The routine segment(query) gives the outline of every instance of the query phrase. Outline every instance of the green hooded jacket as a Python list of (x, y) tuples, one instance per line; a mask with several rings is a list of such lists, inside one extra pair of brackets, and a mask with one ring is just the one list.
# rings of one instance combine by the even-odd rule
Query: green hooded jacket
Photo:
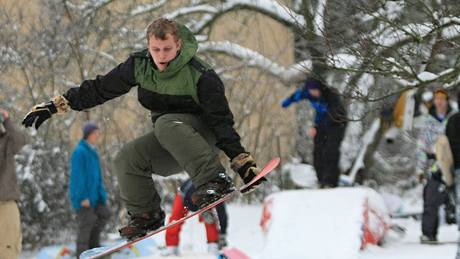
[(71, 88), (64, 94), (73, 110), (82, 110), (90, 108), (127, 93), (133, 87), (138, 86), (138, 99), (142, 106), (151, 111), (153, 123), (161, 115), (169, 113), (188, 113), (197, 115), (215, 134), (217, 141), (217, 145), (231, 159), (245, 151), (240, 142), (240, 137), (234, 128), (233, 115), (229, 107), (225, 94), (224, 86), (219, 77), (209, 65), (195, 56), (197, 51), (198, 45), (194, 35), (185, 26), (179, 25), (179, 32), (182, 42), (181, 50), (175, 59), (169, 63), (167, 68), (160, 73), (147, 49), (131, 54), (129, 58), (105, 75), (98, 75), (95, 79), (83, 81), (80, 87)]

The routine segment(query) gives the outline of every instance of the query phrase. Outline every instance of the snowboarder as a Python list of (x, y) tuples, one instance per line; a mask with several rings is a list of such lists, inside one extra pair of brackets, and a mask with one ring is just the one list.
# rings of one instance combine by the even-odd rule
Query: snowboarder
[(111, 213), (106, 205), (107, 201), (107, 194), (104, 185), (99, 157), (94, 145), (99, 141), (100, 131), (97, 125), (92, 122), (87, 122), (82, 129), (83, 133), (83, 137), (73, 151), (71, 159), (71, 169), (69, 189), (69, 195), (73, 209), (76, 211), (78, 224), (78, 231), (76, 243), (76, 248), (77, 256), (86, 250), (100, 246), (100, 235), (103, 229), (110, 217)]
[[(200, 217), (200, 222), (204, 222), (205, 226), (209, 252), (214, 253), (226, 245), (226, 239), (225, 239), (227, 224), (227, 217), (225, 203), (221, 203), (215, 207), (215, 212), (211, 210), (204, 212)], [(194, 193), (195, 189), (190, 179), (181, 185), (175, 197), (169, 222), (177, 220), (187, 215), (189, 211), (195, 211), (199, 208), (192, 202), (192, 194)], [(167, 249), (163, 255), (179, 255), (179, 249), (178, 249), (180, 237), (180, 233), (183, 223), (180, 223), (166, 230), (165, 238)], [(220, 227), (216, 226), (219, 222)]]
[(417, 138), (416, 161), (416, 174), (419, 179), (427, 178), (423, 192), (424, 208), (422, 218), (422, 235), (420, 238), (421, 243), (433, 243), (437, 242), (437, 232), (439, 221), (439, 207), (447, 202), (448, 195), (446, 187), (442, 180), (441, 173), (436, 164), (435, 144), (439, 136), (443, 134), (449, 117), (453, 112), (449, 104), (449, 99), (448, 94), (444, 89), (439, 89), (434, 92), (433, 106), (429, 109), (429, 113), (421, 116), (416, 124), (419, 133)]
[[(22, 122), (27, 128), (33, 125), (37, 128), (55, 113), (65, 113), (71, 109), (79, 111), (90, 108), (127, 93), (133, 87), (138, 86), (138, 99), (142, 106), (150, 110), (153, 127), (151, 132), (128, 143), (120, 150), (114, 161), (122, 198), (131, 218), (128, 225), (120, 229), (121, 236), (132, 239), (164, 225), (164, 213), (160, 206), (160, 198), (154, 187), (151, 177), (152, 173), (165, 176), (186, 170), (196, 188), (193, 198), (194, 202), (200, 208), (222, 197), (236, 188), (219, 160), (218, 152), (215, 146), (224, 151), (231, 161), (231, 167), (247, 183), (260, 172), (252, 156), (243, 147), (240, 142), (240, 137), (234, 128), (233, 116), (225, 96), (224, 85), (214, 70), (207, 64), (196, 56), (198, 44), (194, 36), (188, 28), (171, 20), (160, 18), (151, 23), (147, 29), (147, 49), (130, 55), (128, 59), (103, 76), (97, 76), (95, 80), (84, 80), (81, 85), (53, 98), (49, 102), (36, 105)], [(262, 178), (253, 187), (266, 180)]]
[(340, 174), (339, 166), (340, 152), (340, 145), (345, 133), (347, 123), (346, 112), (339, 95), (336, 91), (325, 85), (320, 81), (310, 77), (301, 88), (297, 90), (289, 97), (282, 102), (282, 107), (286, 108), (293, 103), (298, 102), (304, 99), (308, 99), (316, 112), (315, 119), (315, 126), (310, 129), (309, 135), (314, 138), (314, 160), (313, 165), (315, 169), (319, 183), (321, 188), (337, 187)]
[[(453, 161), (454, 177), (456, 198), (457, 204), (457, 222), (460, 222), (460, 210), (458, 201), (460, 201), (460, 130), (459, 132), (460, 126), (460, 112), (457, 112), (449, 118), (448, 123), (447, 121), (446, 129), (445, 133), (448, 139), (452, 155)], [(459, 241), (457, 252), (456, 259), (460, 259), (460, 243)], [(458, 92), (457, 97), (458, 106), (460, 107), (460, 92)]]
[(20, 216), (17, 204), (20, 194), (16, 176), (14, 155), (18, 153), (25, 143), (25, 137), (13, 124), (7, 111), (0, 108), (0, 123), (1, 127), (0, 136), (0, 227), (1, 231), (0, 240), (0, 258), (19, 258), (21, 250), (21, 242), (22, 238), (20, 224)]

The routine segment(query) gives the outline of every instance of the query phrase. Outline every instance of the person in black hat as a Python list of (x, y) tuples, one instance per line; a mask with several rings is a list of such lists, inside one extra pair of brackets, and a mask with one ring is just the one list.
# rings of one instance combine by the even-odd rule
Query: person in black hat
[(339, 94), (333, 89), (325, 85), (317, 79), (309, 78), (302, 87), (298, 89), (290, 96), (282, 101), (282, 107), (286, 108), (292, 104), (300, 101), (304, 99), (308, 100), (316, 112), (315, 119), (315, 125), (309, 130), (309, 135), (314, 138), (314, 160), (313, 165), (315, 169), (319, 183), (321, 188), (328, 188), (338, 186), (340, 171), (338, 166), (340, 155), (340, 145), (345, 133), (347, 122), (347, 118), (346, 111), (341, 101)]

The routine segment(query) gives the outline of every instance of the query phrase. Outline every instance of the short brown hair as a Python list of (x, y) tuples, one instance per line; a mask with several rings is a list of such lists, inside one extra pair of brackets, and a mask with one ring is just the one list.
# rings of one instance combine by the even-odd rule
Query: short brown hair
[(160, 18), (154, 21), (148, 26), (146, 35), (147, 39), (148, 42), (151, 36), (154, 36), (158, 39), (165, 40), (167, 35), (168, 34), (172, 34), (175, 40), (179, 40), (178, 26), (176, 22), (165, 18)]
[(435, 97), (439, 95), (443, 95), (447, 100), (449, 99), (449, 95), (447, 91), (446, 90), (442, 88), (439, 88), (434, 91), (434, 95)]

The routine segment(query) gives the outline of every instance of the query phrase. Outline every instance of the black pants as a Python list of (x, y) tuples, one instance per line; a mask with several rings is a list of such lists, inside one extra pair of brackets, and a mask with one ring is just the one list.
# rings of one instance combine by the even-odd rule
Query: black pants
[(345, 126), (338, 126), (331, 129), (325, 130), (318, 129), (317, 134), (314, 139), (314, 152), (313, 154), (314, 158), (313, 165), (315, 169), (320, 186), (325, 187), (323, 186), (337, 187), (340, 174), (339, 166), (340, 152), (340, 145), (344, 136), (345, 130)]
[(423, 235), (430, 237), (436, 237), (437, 235), (439, 223), (439, 209), (442, 204), (447, 204), (448, 200), (448, 195), (445, 186), (442, 181), (435, 176), (428, 177), (428, 179), (423, 191), (423, 204), (422, 227), (422, 231)]
[(222, 203), (218, 205), (217, 204), (216, 209), (219, 221), (220, 228), (219, 233), (223, 235), (226, 235), (227, 231), (228, 219), (227, 214), (226, 207), (225, 203)]
[(93, 208), (82, 208), (77, 211), (78, 229), (78, 234), (76, 243), (77, 249), (77, 255), (79, 256), (83, 251), (100, 246), (100, 235), (104, 227), (109, 219), (111, 215), (110, 210), (104, 205), (100, 204)]

